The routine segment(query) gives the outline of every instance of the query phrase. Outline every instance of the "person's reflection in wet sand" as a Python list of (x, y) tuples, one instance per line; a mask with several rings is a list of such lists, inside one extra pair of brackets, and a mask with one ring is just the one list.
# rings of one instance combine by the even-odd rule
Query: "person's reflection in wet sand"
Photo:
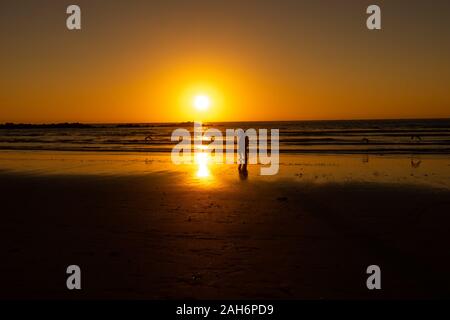
[(242, 180), (246, 180), (248, 177), (248, 172), (247, 168), (249, 151), (249, 139), (246, 135), (245, 138), (244, 154), (244, 160), (242, 164), (242, 151), (240, 155), (241, 159), (241, 162), (238, 167), (239, 175), (240, 179)]
[(369, 155), (367, 154), (363, 154), (362, 158), (362, 162), (363, 164), (365, 163), (369, 163)]

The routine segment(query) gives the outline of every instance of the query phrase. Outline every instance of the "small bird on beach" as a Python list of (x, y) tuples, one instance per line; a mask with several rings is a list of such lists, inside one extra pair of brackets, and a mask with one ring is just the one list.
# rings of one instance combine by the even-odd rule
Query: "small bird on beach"
[(414, 159), (411, 159), (411, 167), (414, 168), (418, 168), (420, 165), (422, 161), (420, 160), (414, 161)]

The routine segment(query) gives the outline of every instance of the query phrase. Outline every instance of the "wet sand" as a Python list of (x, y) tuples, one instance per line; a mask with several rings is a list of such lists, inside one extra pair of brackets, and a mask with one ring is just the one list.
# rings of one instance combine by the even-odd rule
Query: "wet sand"
[[(215, 176), (215, 182), (189, 181), (185, 173), (166, 170), (124, 174), (90, 174), (79, 171), (70, 174), (13, 170), (9, 168), (0, 174), (0, 193), (1, 209), (0, 240), (2, 253), (0, 298), (67, 298), (216, 299), (266, 298), (285, 299), (348, 299), (435, 298), (450, 297), (450, 265), (449, 234), (450, 189), (421, 184), (397, 182), (347, 180), (343, 179), (315, 182), (301, 177), (298, 168), (292, 171), (293, 178), (262, 179), (254, 177), (253, 167), (247, 180), (239, 180), (235, 168), (228, 168), (224, 174)], [(65, 286), (67, 265), (78, 264), (82, 271), (82, 291), (68, 291)], [(370, 291), (366, 288), (366, 267), (372, 264), (380, 265), (382, 273), (382, 290)], [(287, 160), (285, 165), (294, 168)]]

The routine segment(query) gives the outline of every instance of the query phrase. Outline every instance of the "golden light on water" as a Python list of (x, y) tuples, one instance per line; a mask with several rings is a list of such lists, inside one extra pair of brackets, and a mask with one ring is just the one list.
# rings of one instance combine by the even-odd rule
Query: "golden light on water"
[(195, 162), (198, 168), (197, 169), (196, 176), (200, 178), (206, 178), (210, 176), (210, 171), (208, 166), (209, 158), (209, 154), (204, 152), (200, 152), (202, 153), (197, 153), (195, 156)]
[[(208, 146), (206, 145), (201, 144), (197, 146), (196, 147), (196, 151), (194, 157), (194, 161), (195, 165), (197, 165), (196, 177), (199, 178), (204, 179), (209, 178), (211, 174), (208, 165), (211, 159), (210, 158), (210, 154), (208, 151)], [(207, 100), (200, 99), (200, 97), (206, 97), (204, 96), (197, 96), (195, 100), (195, 103), (196, 107), (202, 104), (208, 102), (209, 104), (209, 99)], [(202, 136), (202, 141), (204, 141), (205, 136)]]

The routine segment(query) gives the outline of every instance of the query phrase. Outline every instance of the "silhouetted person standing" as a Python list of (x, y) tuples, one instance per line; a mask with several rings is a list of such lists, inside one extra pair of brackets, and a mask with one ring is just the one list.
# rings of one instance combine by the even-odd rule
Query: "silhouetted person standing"
[[(245, 136), (244, 147), (244, 151), (240, 150), (240, 154), (241, 162), (238, 167), (239, 175), (241, 179), (246, 179), (248, 175), (247, 164), (248, 164), (249, 148), (249, 140), (248, 136)], [(243, 164), (242, 162), (242, 153), (244, 153), (244, 155)]]

